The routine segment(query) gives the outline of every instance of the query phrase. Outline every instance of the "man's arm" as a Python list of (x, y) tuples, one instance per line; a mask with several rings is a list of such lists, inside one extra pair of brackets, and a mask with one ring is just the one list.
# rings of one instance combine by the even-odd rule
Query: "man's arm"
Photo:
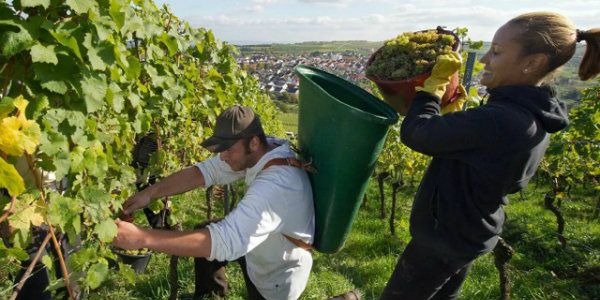
[(123, 207), (123, 215), (129, 215), (138, 209), (145, 207), (154, 199), (180, 194), (192, 190), (192, 189), (205, 186), (205, 179), (200, 169), (195, 166), (192, 166), (172, 174), (156, 183), (137, 193), (124, 202)]
[(180, 194), (196, 188), (205, 186), (205, 180), (201, 171), (196, 166), (192, 166), (172, 174), (161, 180), (156, 184), (150, 186), (146, 189), (152, 198), (153, 199)]
[(126, 250), (135, 249), (147, 248), (151, 250), (178, 256), (203, 257), (209, 257), (211, 253), (211, 237), (208, 229), (204, 229), (182, 232), (141, 228), (131, 223), (119, 220), (116, 223), (118, 227), (118, 233), (113, 241), (113, 245)]

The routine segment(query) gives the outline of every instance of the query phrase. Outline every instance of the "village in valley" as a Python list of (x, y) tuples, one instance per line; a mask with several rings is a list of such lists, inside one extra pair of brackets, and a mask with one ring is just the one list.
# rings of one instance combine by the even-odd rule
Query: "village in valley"
[(366, 88), (368, 87), (368, 81), (364, 75), (364, 69), (369, 57), (353, 51), (346, 51), (341, 53), (329, 52), (314, 52), (309, 54), (289, 55), (276, 56), (267, 54), (254, 54), (237, 58), (237, 63), (250, 74), (254, 76), (259, 82), (260, 88), (266, 91), (275, 99), (293, 103), (297, 102), (298, 92), (298, 78), (294, 73), (294, 68), (301, 64), (319, 68), (339, 76), (354, 83)]

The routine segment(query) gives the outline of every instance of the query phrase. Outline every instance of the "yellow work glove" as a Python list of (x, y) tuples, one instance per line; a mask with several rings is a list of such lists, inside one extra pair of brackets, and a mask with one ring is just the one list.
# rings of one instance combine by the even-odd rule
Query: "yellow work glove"
[(460, 84), (459, 83), (458, 90), (458, 98), (454, 101), (453, 102), (441, 107), (441, 111), (440, 112), (441, 114), (445, 114), (451, 112), (462, 111), (464, 105), (468, 98), (468, 95), (464, 87)]
[(451, 76), (460, 69), (461, 63), (461, 55), (455, 52), (438, 56), (430, 76), (425, 81), (423, 87), (416, 87), (415, 91), (424, 91), (436, 96), (441, 99), (445, 92), (446, 86), (449, 84)]

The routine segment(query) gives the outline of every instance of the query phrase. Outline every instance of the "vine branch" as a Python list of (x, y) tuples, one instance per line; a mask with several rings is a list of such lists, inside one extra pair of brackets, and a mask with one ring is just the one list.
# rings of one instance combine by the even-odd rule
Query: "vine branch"
[(41, 256), (42, 253), (45, 248), (51, 237), (51, 233), (48, 233), (40, 246), (33, 259), (26, 271), (19, 282), (12, 295), (10, 299), (11, 300), (15, 300), (23, 287)]
[(4, 222), (10, 215), (12, 212), (13, 211), (16, 200), (16, 198), (14, 195), (11, 200), (11, 203), (9, 209), (4, 212), (0, 218), (0, 223)]
[(69, 279), (69, 275), (63, 255), (59, 244), (54, 231), (53, 226), (49, 225), (50, 233), (54, 247), (58, 255), (58, 257), (66, 288), (67, 288), (69, 295), (71, 299), (76, 300), (76, 298), (70, 285)]
[[(70, 285), (69, 279), (69, 275), (63, 255), (53, 227), (50, 223), (46, 221), (49, 227), (50, 234), (49, 234), (52, 239), (53, 245), (56, 251), (59, 261), (65, 285), (71, 299), (75, 300), (76, 298)], [(40, 196), (43, 202), (47, 204), (45, 197), (44, 188), (41, 176), (38, 169), (35, 167), (35, 163), (32, 156), (28, 154), (25, 154), (30, 172), (33, 174), (38, 188), (41, 191)]]

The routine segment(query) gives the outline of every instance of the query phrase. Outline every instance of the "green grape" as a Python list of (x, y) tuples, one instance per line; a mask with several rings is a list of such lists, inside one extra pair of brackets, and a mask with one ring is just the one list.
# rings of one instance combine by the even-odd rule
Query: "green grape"
[(455, 42), (454, 36), (447, 34), (440, 34), (433, 30), (421, 32), (405, 32), (392, 39), (385, 41), (384, 45), (366, 70), (366, 74), (380, 79), (391, 80), (396, 80), (408, 78), (430, 71), (433, 67), (437, 56), (450, 53)]
[(115, 249), (115, 252), (122, 254), (133, 256), (138, 256), (145, 255), (150, 251), (146, 248), (142, 248), (140, 249), (129, 250), (121, 249)]

